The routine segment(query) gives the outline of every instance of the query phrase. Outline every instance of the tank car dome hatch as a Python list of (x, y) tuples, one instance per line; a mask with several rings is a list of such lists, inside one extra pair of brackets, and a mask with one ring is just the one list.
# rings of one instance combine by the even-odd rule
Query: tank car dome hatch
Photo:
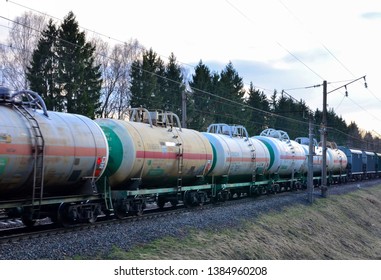
[[(298, 137), (295, 139), (295, 143), (296, 142), (302, 145), (307, 145), (308, 147), (310, 140), (309, 142), (309, 138), (307, 137)], [(318, 143), (316, 139), (314, 137), (313, 139), (313, 146), (316, 146), (314, 147), (318, 146)]]
[(9, 101), (11, 98), (11, 92), (9, 88), (8, 87), (0, 86), (0, 101)]

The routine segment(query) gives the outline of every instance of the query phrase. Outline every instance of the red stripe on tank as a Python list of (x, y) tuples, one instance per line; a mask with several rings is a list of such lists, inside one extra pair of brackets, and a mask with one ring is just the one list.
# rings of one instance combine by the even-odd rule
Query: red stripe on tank
[[(96, 147), (98, 148), (84, 147), (80, 147), (58, 146), (53, 146), (45, 146), (45, 156), (66, 156), (89, 157), (94, 156), (105, 155), (107, 150), (104, 148)], [(0, 155), (14, 155), (25, 156), (32, 155), (32, 149), (31, 145), (25, 144), (0, 144)]]
[[(167, 153), (152, 151), (137, 151), (136, 154), (136, 158), (140, 158), (147, 159), (147, 158), (152, 159), (177, 159), (178, 155), (179, 154), (171, 152)], [(183, 153), (183, 157), (184, 159), (195, 160), (212, 160), (212, 154), (192, 153)]]
[(267, 158), (253, 158), (255, 159), (249, 158), (234, 157), (226, 158), (226, 162), (269, 162), (269, 159)]
[(305, 160), (306, 158), (306, 156), (286, 156), (284, 155), (279, 158), (281, 159), (290, 159), (301, 160)]

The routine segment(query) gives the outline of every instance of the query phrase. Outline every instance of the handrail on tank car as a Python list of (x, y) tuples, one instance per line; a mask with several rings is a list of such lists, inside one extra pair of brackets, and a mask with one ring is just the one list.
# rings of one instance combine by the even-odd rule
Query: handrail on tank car
[[(20, 103), (23, 105), (26, 105), (32, 108), (37, 108), (42, 110), (44, 115), (47, 117), (49, 117), (45, 102), (39, 94), (33, 91), (29, 90), (22, 90), (17, 92), (11, 96), (11, 102), (15, 104)], [(24, 101), (23, 102), (22, 97), (26, 97), (28, 101)], [(16, 100), (17, 96), (18, 97), (21, 96), (21, 101)]]
[(151, 117), (150, 113), (147, 109), (143, 108), (128, 108), (125, 112), (129, 114), (129, 120), (135, 122), (143, 122), (144, 114), (146, 112), (147, 120), (149, 123), (150, 127), (152, 127), (153, 126)]
[(289, 142), (290, 140), (289, 136), (286, 131), (278, 130), (271, 128), (269, 128), (264, 130), (260, 133), (260, 136), (272, 137), (273, 138), (278, 138), (279, 140)]
[(207, 129), (207, 133), (211, 133), (227, 135), (231, 137), (231, 138), (235, 137), (239, 137), (249, 139), (248, 133), (245, 127), (241, 125), (230, 125), (223, 123), (216, 123), (218, 124), (213, 124), (209, 125)]
[[(336, 150), (338, 149), (338, 147), (336, 143), (337, 142), (331, 141), (327, 141), (326, 145), (328, 149), (329, 148)], [(319, 142), (318, 145), (318, 147), (322, 147), (322, 142)]]
[(151, 128), (155, 123), (155, 125), (161, 123), (166, 126), (168, 125), (173, 127), (178, 127), (180, 131), (182, 130), (180, 121), (179, 117), (175, 114), (171, 112), (164, 112), (158, 113), (160, 112), (156, 111), (151, 112), (144, 108), (139, 107), (141, 108), (129, 108), (125, 111), (129, 114), (129, 120), (135, 122), (148, 122)]

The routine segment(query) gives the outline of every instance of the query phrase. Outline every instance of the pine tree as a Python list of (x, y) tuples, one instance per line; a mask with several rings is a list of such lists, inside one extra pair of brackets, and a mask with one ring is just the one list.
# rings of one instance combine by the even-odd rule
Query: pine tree
[(57, 29), (51, 20), (44, 31), (36, 49), (33, 54), (32, 65), (28, 70), (28, 78), (31, 84), (31, 88), (41, 93), (46, 101), (48, 109), (80, 114), (93, 118), (95, 117), (100, 106), (100, 93), (102, 81), (101, 79), (100, 66), (94, 63), (94, 56), (95, 48), (90, 43), (86, 43), (85, 37), (85, 33), (79, 31), (79, 26), (73, 13), (69, 12), (60, 27)]
[(165, 87), (165, 81), (163, 78), (165, 69), (163, 61), (158, 56), (152, 49), (144, 52), (142, 60), (137, 60), (132, 63), (131, 76), (131, 84), (130, 88), (131, 94), (131, 98), (130, 103), (131, 107), (142, 107), (150, 110), (157, 109), (163, 109), (162, 99), (163, 95), (162, 93)]
[(205, 131), (209, 125), (213, 122), (214, 114), (213, 116), (213, 111), (212, 96), (208, 93), (211, 93), (213, 89), (213, 76), (209, 68), (208, 68), (201, 60), (195, 68), (195, 72), (192, 76), (192, 79), (189, 84), (191, 88), (191, 96), (192, 104), (190, 108), (187, 113), (189, 122), (189, 127), (201, 131)]
[(254, 88), (252, 81), (248, 91), (248, 97), (245, 101), (245, 104), (250, 107), (246, 111), (248, 117), (246, 119), (247, 121), (245, 125), (247, 130), (248, 130), (249, 134), (254, 135), (259, 135), (264, 129), (268, 128), (268, 124), (269, 116), (268, 112), (270, 111), (270, 105), (266, 95), (262, 92)]
[(88, 116), (94, 118), (100, 106), (99, 100), (102, 81), (99, 65), (94, 65), (94, 56), (95, 48), (91, 43), (86, 42), (85, 33), (79, 31), (79, 26), (73, 13), (69, 12), (68, 16), (65, 18), (58, 31), (58, 41), (56, 50), (58, 57), (58, 74), (61, 93), (64, 97), (67, 112), (72, 113), (76, 113)]
[(57, 29), (52, 20), (50, 20), (39, 41), (38, 42), (37, 49), (33, 52), (31, 65), (27, 70), (27, 78), (29, 81), (31, 90), (38, 92), (44, 100), (48, 110), (59, 111), (63, 111), (64, 109), (63, 99), (57, 85), (58, 77), (57, 68), (58, 58), (55, 52), (55, 49), (57, 41)]
[(169, 58), (169, 61), (165, 68), (165, 79), (166, 85), (164, 93), (163, 100), (164, 109), (171, 112), (176, 113), (180, 117), (182, 110), (182, 96), (185, 90), (185, 87), (181, 70), (181, 67), (176, 63), (176, 58), (172, 52)]
[(223, 71), (221, 71), (220, 78), (215, 93), (222, 98), (215, 98), (216, 105), (215, 110), (215, 118), (216, 122), (233, 123), (238, 124), (242, 124), (244, 116), (244, 111), (242, 111), (244, 103), (243, 97), (245, 92), (243, 83), (243, 79), (239, 76), (238, 72), (234, 69), (233, 65), (230, 61)]

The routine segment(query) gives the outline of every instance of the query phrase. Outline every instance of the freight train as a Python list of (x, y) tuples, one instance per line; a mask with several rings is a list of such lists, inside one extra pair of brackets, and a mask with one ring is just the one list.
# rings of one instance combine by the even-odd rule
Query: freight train
[[(149, 111), (143, 108), (129, 109), (125, 120), (107, 119), (92, 120), (80, 115), (48, 111), (41, 97), (33, 91), (25, 90), (13, 94), (6, 88), (0, 88), (0, 214), (7, 218), (21, 218), (25, 225), (33, 226), (38, 219), (49, 217), (52, 221), (65, 225), (81, 222), (95, 222), (99, 214), (114, 215), (121, 218), (131, 214), (141, 215), (147, 204), (154, 202), (161, 209), (167, 204), (174, 206), (180, 203), (190, 207), (208, 202), (222, 201), (244, 195), (257, 195), (301, 188), (306, 184), (308, 150), (307, 138), (290, 139), (285, 131), (267, 129), (258, 136), (250, 137), (244, 127), (239, 125), (211, 124), (205, 132), (181, 128), (179, 118), (171, 112)], [(328, 183), (339, 182), (378, 176), (381, 159), (381, 154), (332, 146), (327, 149), (327, 167)], [(314, 184), (319, 185), (323, 150), (316, 143), (313, 161)]]

